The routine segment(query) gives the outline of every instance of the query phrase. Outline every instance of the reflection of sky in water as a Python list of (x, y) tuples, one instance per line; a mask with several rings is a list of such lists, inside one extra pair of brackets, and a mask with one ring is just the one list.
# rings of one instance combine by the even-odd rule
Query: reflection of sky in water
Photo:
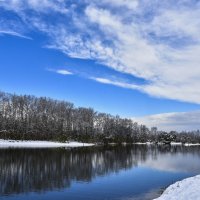
[[(48, 171), (41, 168), (42, 174), (36, 174), (40, 171), (34, 170), (33, 177), (39, 177), (44, 176), (41, 180), (46, 179), (44, 178), (58, 172), (51, 181), (51, 188), (45, 184), (50, 182), (40, 182), (40, 186), (38, 192), (34, 192), (35, 183), (31, 182), (20, 186), (27, 192), (20, 192), (16, 195), (11, 194), (0, 198), (4, 200), (55, 200), (112, 200), (145, 200), (152, 199), (158, 196), (161, 189), (179, 180), (199, 173), (200, 159), (199, 148), (194, 149), (184, 148), (163, 150), (158, 148), (148, 149), (145, 147), (136, 147), (132, 148), (128, 147), (114, 147), (107, 149), (96, 150), (81, 152), (80, 150), (74, 151), (50, 152), (46, 152), (45, 156), (41, 156), (41, 160), (34, 160), (38, 158), (34, 156), (37, 151), (33, 152), (23, 152), (20, 163), (16, 162), (11, 159), (11, 163), (6, 166), (7, 158), (3, 164), (1, 156), (0, 163), (0, 169), (4, 172), (9, 172), (4, 178), (9, 178), (8, 174), (14, 170), (15, 163), (19, 169), (26, 166), (22, 161), (29, 163), (27, 167), (38, 168), (37, 162), (42, 163)], [(24, 175), (15, 170), (15, 175), (22, 176), (19, 180), (23, 182)], [(16, 184), (14, 176), (10, 180), (10, 187)], [(36, 164), (31, 163), (31, 156)], [(4, 181), (1, 175), (0, 182)], [(15, 157), (16, 152), (12, 152)], [(0, 187), (3, 187), (1, 183)], [(50, 165), (48, 170), (48, 165)]]
[(146, 161), (139, 164), (140, 166), (149, 167), (154, 169), (172, 172), (184, 172), (188, 173), (192, 172), (196, 174), (200, 174), (200, 156), (196, 155), (188, 154), (184, 154), (178, 153), (174, 155), (168, 154), (162, 155), (158, 155), (157, 159), (156, 160), (151, 157), (149, 157)]
[(35, 199), (39, 200), (46, 199), (51, 200), (58, 199), (65, 200), (63, 199), (76, 200), (110, 200), (140, 200), (151, 199), (159, 196), (160, 189), (166, 186), (171, 184), (176, 181), (190, 176), (190, 174), (182, 173), (174, 173), (164, 172), (153, 170), (149, 168), (144, 168), (140, 167), (129, 170), (120, 172), (120, 173), (102, 177), (99, 177), (89, 183), (76, 183), (74, 182), (70, 188), (64, 189), (57, 191), (48, 192), (39, 194), (35, 193), (19, 195), (11, 197), (4, 199), (23, 200), (31, 200)]

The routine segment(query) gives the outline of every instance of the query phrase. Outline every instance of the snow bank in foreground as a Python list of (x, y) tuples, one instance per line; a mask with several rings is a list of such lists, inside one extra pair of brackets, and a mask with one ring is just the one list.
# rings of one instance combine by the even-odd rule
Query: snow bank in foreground
[(168, 187), (161, 196), (155, 200), (200, 200), (200, 175), (194, 177), (185, 179), (181, 181), (177, 182), (174, 184)]
[(10, 147), (15, 148), (49, 148), (66, 147), (81, 147), (92, 146), (95, 144), (89, 143), (71, 142), (62, 143), (60, 142), (42, 141), (29, 141), (11, 140), (0, 140), (0, 148), (6, 148)]

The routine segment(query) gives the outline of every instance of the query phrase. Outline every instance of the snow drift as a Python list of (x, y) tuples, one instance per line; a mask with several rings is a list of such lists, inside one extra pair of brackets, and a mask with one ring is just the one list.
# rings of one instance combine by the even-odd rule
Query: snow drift
[(169, 186), (159, 198), (153, 200), (200, 200), (200, 175), (197, 176), (185, 179)]

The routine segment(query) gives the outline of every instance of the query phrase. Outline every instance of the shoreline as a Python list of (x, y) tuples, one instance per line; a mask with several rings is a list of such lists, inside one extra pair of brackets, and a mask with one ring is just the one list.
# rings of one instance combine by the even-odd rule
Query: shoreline
[(196, 176), (184, 179), (181, 181), (179, 181), (171, 185), (165, 190), (161, 196), (153, 200), (200, 200), (200, 195), (199, 191), (200, 191), (199, 187), (200, 183), (200, 175), (198, 175)]
[(134, 143), (132, 144), (141, 145), (164, 145), (179, 146), (200, 146), (200, 143), (186, 143), (184, 144), (180, 142), (171, 142), (171, 144), (165, 144), (160, 142), (156, 144), (153, 142), (147, 142), (143, 143), (137, 142), (138, 143)]
[[(0, 149), (5, 148), (56, 148), (67, 147), (71, 148), (76, 147), (86, 147), (95, 146), (98, 144), (92, 143), (85, 143), (74, 141), (65, 142), (51, 141), (32, 140), (8, 140), (0, 139)], [(125, 146), (128, 145), (164, 145), (166, 144), (160, 143), (156, 144), (151, 142), (142, 143), (138, 142), (136, 143), (122, 143), (121, 145)], [(193, 146), (200, 146), (200, 144), (184, 143), (186, 144), (172, 142), (170, 145), (173, 146), (184, 146), (188, 147)], [(118, 145), (117, 143), (108, 143), (108, 145), (113, 146)]]
[(68, 148), (79, 147), (88, 147), (96, 145), (92, 143), (88, 143), (74, 142), (76, 141), (70, 142), (63, 142), (45, 141), (33, 141), (29, 140), (25, 141), (19, 140), (6, 140), (0, 139), (0, 149), (5, 148), (59, 148), (64, 147)]

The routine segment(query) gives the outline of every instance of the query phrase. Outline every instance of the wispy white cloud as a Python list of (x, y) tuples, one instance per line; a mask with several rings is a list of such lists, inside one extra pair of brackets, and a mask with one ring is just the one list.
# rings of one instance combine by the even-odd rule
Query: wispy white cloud
[[(139, 1), (137, 0), (105, 0), (97, 1), (99, 0), (94, 0), (95, 4), (97, 5), (101, 5), (103, 4), (108, 6), (109, 4), (109, 6), (118, 7), (123, 7), (127, 8), (131, 10), (136, 9), (139, 3)], [(89, 3), (89, 0), (88, 1)]]
[(65, 75), (73, 75), (73, 73), (65, 69), (56, 69), (58, 70), (52, 69), (47, 69), (47, 71), (54, 72), (58, 74)]
[(97, 82), (105, 84), (113, 85), (124, 88), (135, 89), (140, 89), (140, 86), (128, 83), (117, 81), (119, 80), (111, 80), (106, 78), (96, 77), (91, 77), (89, 78)]
[[(17, 0), (9, 0), (7, 1), (0, 1), (0, 7), (6, 10), (12, 11), (20, 17), (24, 24), (34, 30), (40, 31), (47, 35), (50, 39), (47, 47), (56, 49), (74, 58), (91, 59), (103, 64), (118, 71), (138, 77), (143, 78), (148, 84), (142, 86), (114, 80), (106, 81), (96, 80), (100, 82), (133, 89), (137, 89), (150, 95), (157, 97), (167, 98), (196, 103), (200, 104), (200, 92), (199, 88), (200, 82), (200, 69), (199, 65), (200, 61), (200, 39), (199, 35), (200, 29), (200, 4), (198, 1), (184, 0), (179, 0), (175, 1), (169, 0), (162, 2), (158, 0), (153, 1), (147, 0), (110, 0), (94, 1), (84, 0), (78, 3), (65, 0), (34, 0), (23, 1)], [(47, 16), (52, 17), (52, 20), (47, 20)]]
[(56, 70), (56, 73), (64, 75), (72, 75), (73, 73), (69, 71), (62, 69), (58, 70)]
[(181, 112), (169, 113), (165, 113), (147, 116), (141, 117), (137, 117), (133, 118), (134, 122), (135, 120), (139, 123), (147, 125), (149, 127), (153, 127), (155, 126), (159, 128), (159, 130), (169, 131), (173, 130), (180, 131), (188, 131), (200, 129), (200, 111), (194, 111), (192, 112)]
[(9, 35), (18, 37), (26, 39), (32, 40), (32, 38), (21, 34), (21, 33), (14, 32), (14, 31), (0, 30), (0, 35)]
[(22, 14), (28, 10), (34, 11), (40, 13), (48, 13), (53, 11), (65, 14), (68, 11), (65, 5), (65, 1), (63, 0), (1, 0), (0, 2), (0, 6), (4, 7), (5, 9), (17, 12), (18, 14)]

